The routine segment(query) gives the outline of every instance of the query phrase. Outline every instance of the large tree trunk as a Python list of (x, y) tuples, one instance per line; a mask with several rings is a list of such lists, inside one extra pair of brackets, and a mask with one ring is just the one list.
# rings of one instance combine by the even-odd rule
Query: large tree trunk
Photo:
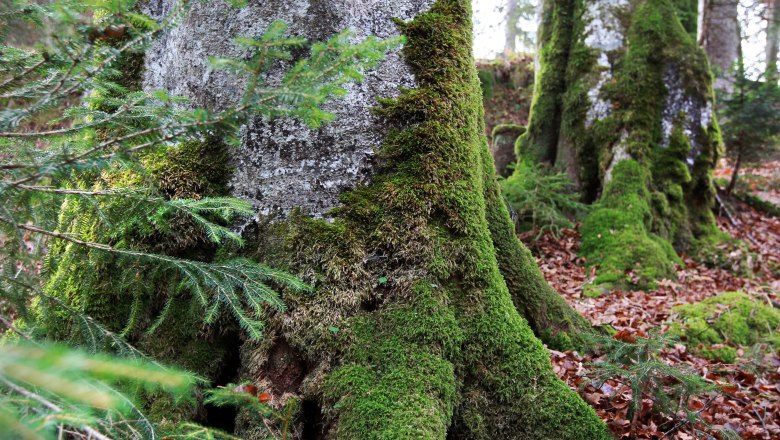
[[(246, 343), (241, 352), (240, 375), (272, 391), (275, 403), (294, 396), (304, 399), (302, 423), (314, 438), (375, 439), (609, 438), (606, 428), (591, 409), (553, 373), (546, 350), (537, 337), (557, 346), (572, 346), (572, 337), (588, 329), (587, 323), (546, 284), (529, 251), (517, 240), (506, 208), (501, 199), (485, 137), (480, 88), (471, 51), (470, 1), (464, 0), (366, 0), (298, 0), (287, 2), (254, 2), (244, 11), (235, 11), (217, 1), (195, 4), (180, 27), (164, 35), (147, 56), (147, 88), (163, 87), (214, 108), (232, 100), (240, 89), (229, 77), (212, 73), (205, 67), (205, 55), (235, 51), (228, 42), (237, 34), (256, 34), (274, 19), (286, 20), (293, 32), (319, 41), (349, 26), (361, 38), (372, 33), (385, 38), (401, 32), (409, 39), (403, 50), (394, 53), (360, 85), (350, 86), (348, 98), (328, 105), (337, 122), (315, 131), (291, 120), (257, 120), (245, 130), (243, 146), (232, 157), (234, 194), (252, 200), (263, 218), (244, 228), (251, 256), (301, 275), (316, 288), (313, 294), (284, 293), (289, 311), (266, 317), (269, 333), (261, 343)], [(242, 421), (239, 429), (250, 438), (255, 427)], [(370, 111), (380, 97), (396, 97), (384, 100), (376, 115)], [(397, 16), (410, 22), (396, 27), (392, 18)], [(163, 0), (158, 9), (169, 7), (169, 0)]]
[(583, 253), (591, 263), (600, 266), (598, 282), (649, 284), (654, 279), (673, 276), (672, 264), (677, 258), (670, 242), (681, 250), (697, 245), (717, 233), (710, 209), (714, 195), (711, 175), (718, 153), (720, 139), (717, 123), (713, 117), (711, 80), (706, 58), (691, 36), (693, 29), (683, 27), (677, 13), (683, 9), (666, 0), (620, 0), (616, 1), (548, 0), (545, 5), (541, 35), (541, 63), (528, 130), (519, 143), (522, 159), (545, 162), (566, 170), (579, 186), (588, 200), (601, 199), (583, 225)]
[(733, 68), (738, 59), (741, 39), (738, 17), (739, 0), (704, 0), (703, 14), (701, 28), (700, 43), (707, 55), (715, 75), (714, 88), (728, 95), (733, 91)]

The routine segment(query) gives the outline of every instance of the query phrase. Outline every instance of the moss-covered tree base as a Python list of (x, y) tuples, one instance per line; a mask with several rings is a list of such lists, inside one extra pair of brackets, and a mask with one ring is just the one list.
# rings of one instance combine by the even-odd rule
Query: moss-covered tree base
[(690, 33), (690, 3), (665, 0), (621, 0), (616, 2), (557, 0), (546, 3), (542, 29), (541, 70), (528, 130), (519, 140), (521, 160), (546, 162), (566, 171), (575, 178), (588, 201), (597, 201), (591, 214), (584, 222), (582, 254), (590, 265), (598, 266), (597, 284), (618, 284), (622, 287), (648, 287), (658, 279), (675, 276), (673, 264), (680, 261), (675, 251), (695, 252), (722, 239), (711, 212), (714, 201), (712, 174), (721, 144), (718, 126), (713, 114), (711, 77), (706, 59)]
[[(480, 86), (471, 52), (471, 12), (468, 0), (440, 0), (409, 23), (398, 23), (408, 40), (403, 52), (419, 86), (382, 102), (377, 113), (391, 128), (377, 156), (379, 165), (370, 183), (345, 193), (331, 221), (315, 220), (297, 213), (257, 227), (246, 252), (276, 267), (299, 274), (315, 287), (312, 293), (283, 292), (289, 311), (261, 317), (268, 325), (265, 340), (244, 344), (241, 355), (241, 375), (271, 393), (273, 405), (295, 397), (305, 402), (297, 420), (309, 429), (316, 425), (327, 439), (609, 439), (607, 428), (590, 407), (553, 373), (548, 353), (537, 335), (558, 348), (569, 348), (590, 325), (545, 283), (530, 253), (518, 241), (498, 187), (485, 136)], [(156, 286), (123, 294), (111, 293), (111, 267), (73, 273), (81, 256), (63, 248), (49, 290), (121, 331), (126, 315), (144, 324), (163, 307)], [(153, 336), (130, 334), (150, 353), (215, 379), (234, 340), (218, 326), (202, 331), (183, 303), (173, 303), (174, 313)], [(187, 144), (162, 155), (150, 155), (148, 167), (162, 193), (174, 197), (208, 195), (223, 183), (224, 150), (212, 151), (207, 144)], [(162, 240), (168, 251), (194, 258), (212, 258), (215, 250), (188, 233), (184, 242)], [(187, 419), (193, 409), (161, 400), (150, 405), (155, 418)], [(239, 430), (247, 439), (260, 438), (261, 429), (240, 417)], [(64, 224), (85, 234), (92, 233), (93, 221), (84, 226)], [(54, 320), (51, 329), (68, 334), (68, 325)]]
[[(370, 183), (344, 195), (331, 223), (295, 215), (260, 232), (259, 255), (273, 256), (274, 263), (305, 276), (315, 287), (315, 294), (286, 296), (289, 314), (274, 317), (273, 335), (299, 352), (307, 369), (298, 391), (303, 399), (320, 405), (326, 437), (344, 439), (429, 439), (610, 438), (606, 428), (591, 409), (553, 373), (547, 351), (517, 309), (533, 319), (534, 329), (560, 345), (572, 345), (568, 335), (586, 330), (589, 325), (546, 285), (529, 252), (517, 240), (506, 208), (501, 199), (486, 142), (478, 79), (471, 56), (470, 2), (463, 0), (438, 0), (430, 10), (407, 23), (398, 23), (409, 40), (403, 52), (417, 79), (418, 87), (383, 103), (378, 113), (394, 127), (378, 154), (382, 167)], [(244, 356), (260, 365), (247, 367), (247, 378), (269, 384), (274, 373), (267, 360), (274, 344), (245, 347)]]

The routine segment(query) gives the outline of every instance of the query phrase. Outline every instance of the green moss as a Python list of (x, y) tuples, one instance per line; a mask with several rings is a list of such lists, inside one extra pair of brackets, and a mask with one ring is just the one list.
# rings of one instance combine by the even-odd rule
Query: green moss
[(170, 198), (195, 198), (212, 195), (227, 194), (227, 187), (231, 174), (231, 170), (228, 164), (228, 147), (223, 143), (215, 139), (191, 140), (166, 149), (144, 155), (142, 162), (145, 167), (153, 177), (154, 182), (162, 193)]
[(478, 72), (478, 76), (480, 83), (483, 98), (485, 101), (489, 100), (493, 97), (495, 85), (495, 78), (493, 72), (488, 70), (484, 70), (480, 69)]
[(766, 340), (776, 349), (780, 349), (780, 337), (777, 336), (780, 329), (780, 312), (761, 300), (740, 292), (730, 292), (706, 299), (698, 303), (677, 306), (673, 309), (677, 316), (670, 329), (670, 333), (682, 337), (691, 349), (706, 356), (711, 356), (726, 361), (734, 357), (733, 349), (725, 348), (719, 344), (724, 344), (732, 347), (749, 346)]
[(697, 348), (696, 351), (698, 355), (708, 359), (720, 361), (727, 363), (734, 363), (737, 358), (737, 353), (736, 348), (725, 345), (713, 345), (707, 347)]
[(566, 90), (570, 59), (577, 33), (582, 31), (582, 21), (579, 17), (582, 10), (582, 0), (562, 0), (543, 3), (542, 20), (539, 38), (542, 43), (539, 55), (541, 70), (537, 73), (527, 132), (521, 136), (518, 146), (518, 156), (523, 160), (553, 164), (556, 162), (557, 151), (563, 112), (563, 96)]
[[(606, 275), (601, 275), (600, 277), (599, 284), (595, 284), (595, 280), (593, 283), (585, 284), (583, 287), (583, 296), (590, 298), (597, 298), (605, 294), (609, 293), (609, 290), (613, 287), (610, 281), (605, 279), (610, 278)], [(617, 281), (616, 279), (611, 281)]]
[(525, 132), (526, 128), (524, 126), (515, 124), (499, 124), (494, 127), (491, 134), (491, 138), (495, 138), (498, 135), (506, 133), (520, 135)]
[(414, 296), (410, 303), (392, 305), (379, 314), (364, 314), (350, 319), (344, 335), (351, 340), (344, 357), (344, 365), (329, 375), (325, 383), (325, 396), (340, 413), (337, 433), (340, 438), (435, 438), (437, 434), (446, 432), (458, 401), (456, 377), (452, 360), (458, 357), (463, 338), (453, 309), (445, 303), (449, 292), (445, 289), (420, 282), (414, 288)]
[(529, 323), (534, 332), (550, 347), (561, 350), (572, 349), (580, 345), (579, 336), (589, 331), (590, 324), (565, 302), (563, 298), (546, 282), (531, 253), (517, 238), (514, 228), (514, 222), (510, 219), (507, 207), (503, 200), (494, 174), (490, 157), (487, 152), (483, 152), (484, 181), (486, 210), (486, 215), (500, 271), (516, 307)]
[[(471, 52), (470, 2), (465, 0), (439, 0), (426, 12), (400, 26), (408, 41), (403, 51), (420, 87), (404, 91), (398, 98), (383, 100), (379, 112), (393, 127), (378, 155), (383, 165), (370, 184), (346, 193), (332, 223), (293, 216), (283, 228), (286, 240), (277, 256), (292, 270), (304, 274), (317, 286), (314, 295), (284, 297), (292, 313), (285, 321), (284, 337), (314, 360), (329, 352), (328, 368), (321, 385), (307, 385), (309, 391), (323, 400), (323, 411), (337, 437), (346, 439), (575, 438), (609, 438), (606, 428), (591, 409), (552, 372), (548, 354), (511, 299), (541, 312), (540, 333), (553, 343), (572, 346), (566, 331), (588, 327), (545, 283), (530, 254), (516, 239), (505, 205), (501, 201), (485, 138), (479, 83)], [(511, 296), (504, 275), (516, 284)], [(339, 332), (328, 331), (327, 326), (339, 327)]]
[[(168, 275), (144, 266), (143, 282), (135, 271), (127, 270), (127, 260), (118, 261), (110, 255), (64, 242), (52, 242), (47, 261), (48, 278), (45, 287), (46, 293), (64, 302), (72, 308), (93, 318), (111, 330), (124, 336), (136, 347), (163, 363), (177, 366), (211, 379), (216, 377), (229, 348), (235, 345), (230, 339), (229, 326), (223, 326), (220, 332), (203, 329), (202, 313), (184, 293), (172, 302), (162, 325), (151, 336), (145, 332), (164, 309), (169, 290), (176, 287)], [(157, 230), (149, 222), (131, 220), (149, 215), (132, 200), (108, 199), (101, 205), (102, 215), (82, 199), (75, 197), (66, 200), (60, 211), (58, 230), (65, 231), (82, 240), (108, 243), (117, 248), (129, 247), (199, 259), (209, 257), (215, 250), (197, 226), (186, 219), (174, 219), (167, 230)], [(198, 198), (225, 194), (229, 170), (224, 146), (211, 140), (185, 142), (180, 145), (147, 153), (140, 159), (144, 169), (125, 170), (118, 167), (104, 173), (92, 182), (81, 182), (81, 186), (99, 188), (150, 185), (167, 197)], [(69, 313), (54, 304), (39, 302), (35, 307), (40, 325), (37, 330), (54, 339), (71, 339), (79, 343), (89, 342), (77, 320)], [(147, 402), (154, 402), (148, 410), (154, 420), (189, 420), (194, 415), (195, 401), (175, 402), (169, 396), (156, 394), (144, 397)], [(104, 216), (114, 221), (110, 229), (104, 222)]]
[[(652, 215), (647, 187), (647, 172), (636, 161), (624, 160), (617, 164), (612, 171), (612, 178), (600, 200), (582, 224), (582, 241), (581, 252), (586, 258), (589, 265), (596, 265), (600, 268), (594, 284), (608, 283), (633, 284), (639, 287), (645, 287), (662, 278), (671, 278), (675, 275), (673, 263), (680, 261), (669, 243), (649, 231), (649, 225)], [(627, 278), (627, 271), (634, 271), (637, 279)]]
[(733, 194), (734, 196), (741, 201), (759, 210), (774, 217), (780, 217), (780, 206), (748, 192), (738, 191)]

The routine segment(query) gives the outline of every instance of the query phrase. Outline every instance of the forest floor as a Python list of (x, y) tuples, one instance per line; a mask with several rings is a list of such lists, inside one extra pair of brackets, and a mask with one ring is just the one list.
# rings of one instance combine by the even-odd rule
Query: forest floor
[[(687, 256), (683, 256), (684, 266), (677, 266), (677, 280), (662, 280), (656, 290), (634, 292), (614, 290), (593, 299), (583, 296), (583, 287), (594, 275), (586, 270), (585, 261), (576, 255), (581, 241), (577, 230), (563, 230), (556, 236), (548, 232), (537, 240), (532, 233), (520, 236), (532, 250), (548, 282), (562, 294), (572, 306), (598, 326), (610, 325), (619, 332), (641, 335), (667, 331), (676, 313), (671, 309), (676, 305), (697, 302), (724, 292), (743, 291), (769, 304), (777, 304), (780, 287), (780, 276), (777, 272), (780, 262), (780, 218), (767, 215), (745, 204), (736, 204), (732, 213), (735, 223), (724, 214), (717, 219), (721, 229), (748, 244), (750, 252), (733, 248), (723, 249), (733, 263), (727, 268), (708, 268)], [(717, 385), (720, 391), (691, 398), (687, 406), (700, 415), (700, 422), (693, 424), (679, 423), (680, 415), (666, 415), (653, 413), (653, 400), (643, 399), (643, 408), (633, 427), (635, 439), (660, 439), (727, 438), (725, 432), (731, 431), (743, 439), (780, 439), (780, 353), (752, 350), (749, 346), (737, 350), (738, 359), (731, 365), (695, 356), (683, 343), (677, 343), (660, 352), (661, 359), (667, 364), (695, 370), (710, 383)], [(599, 360), (574, 352), (551, 351), (551, 357), (556, 373), (591, 404), (619, 438), (631, 438), (632, 423), (627, 416), (631, 399), (631, 390), (614, 380), (608, 381), (601, 386), (587, 378), (589, 364)], [(763, 178), (772, 180), (772, 185), (758, 185), (755, 192), (776, 194), (780, 185), (780, 161), (774, 165), (775, 174), (759, 173), (755, 179), (747, 178), (748, 182)]]

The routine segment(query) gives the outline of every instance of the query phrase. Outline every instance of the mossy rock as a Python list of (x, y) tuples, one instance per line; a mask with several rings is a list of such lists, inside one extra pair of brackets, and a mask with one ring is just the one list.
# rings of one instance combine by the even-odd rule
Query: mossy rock
[(517, 124), (507, 123), (505, 124), (500, 124), (494, 127), (492, 131), (492, 137), (494, 138), (499, 135), (508, 134), (514, 136), (513, 141), (518, 136), (524, 133), (527, 127)]
[(705, 357), (717, 359), (728, 362), (733, 362), (737, 356), (734, 347), (749, 346), (762, 342), (766, 342), (776, 349), (780, 349), (780, 312), (769, 305), (744, 293), (738, 292), (728, 292), (696, 303), (677, 306), (673, 309), (677, 316), (670, 329), (670, 334), (680, 336), (694, 352)]

